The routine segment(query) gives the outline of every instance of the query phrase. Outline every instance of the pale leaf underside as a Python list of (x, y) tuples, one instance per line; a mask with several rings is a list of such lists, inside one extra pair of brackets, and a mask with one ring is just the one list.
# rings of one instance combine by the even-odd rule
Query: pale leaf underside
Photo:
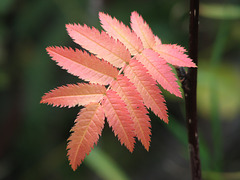
[(96, 84), (90, 84), (81, 83), (77, 84), (70, 84), (66, 86), (62, 86), (55, 89), (45, 94), (42, 98), (41, 103), (46, 103), (51, 104), (54, 106), (67, 107), (65, 106), (71, 107), (75, 107), (73, 106), (80, 105), (84, 106), (92, 102), (96, 102), (100, 101), (103, 97), (104, 93), (106, 92), (106, 88), (104, 86)]
[(119, 137), (120, 142), (126, 146), (130, 152), (133, 152), (135, 140), (134, 137), (135, 137), (134, 128), (134, 124), (132, 120), (125, 104), (121, 98), (120, 97), (115, 91), (109, 90), (108, 90), (102, 102), (102, 103), (108, 123), (113, 130), (115, 135)]
[(93, 28), (89, 28), (89, 27), (85, 25), (84, 26), (73, 24), (75, 25), (69, 24), (66, 26), (69, 34), (73, 40), (84, 48), (91, 52), (91, 53), (96, 54), (97, 57), (102, 58), (109, 62), (115, 66), (120, 68), (123, 67), (124, 63), (130, 61), (128, 60), (132, 57), (131, 56), (129, 52), (126, 48), (121, 42), (117, 41), (110, 37), (103, 31), (100, 33), (97, 29)]
[(118, 74), (118, 70), (112, 66), (112, 65), (107, 62), (102, 60), (102, 61), (92, 55), (90, 55), (86, 52), (82, 52), (82, 51), (78, 49), (74, 51), (73, 49), (64, 47), (48, 47), (46, 50), (52, 58), (54, 60), (58, 63), (58, 65), (65, 69), (70, 73), (77, 76), (82, 79), (86, 81), (90, 81), (92, 83), (96, 83), (104, 85), (110, 84), (110, 83)]
[(68, 151), (68, 157), (73, 170), (76, 170), (77, 166), (79, 166), (85, 158), (86, 154), (88, 155), (93, 147), (97, 142), (98, 140), (104, 125), (104, 112), (100, 104), (96, 103), (90, 103), (90, 104), (85, 107), (87, 108), (82, 109), (77, 118), (75, 121), (75, 124), (72, 129), (71, 128), (72, 133), (68, 140), (69, 140), (67, 147)]
[(136, 135), (140, 141), (141, 141), (144, 146), (146, 150), (149, 150), (150, 140), (151, 131), (150, 130), (151, 125), (150, 124), (150, 119), (148, 115), (147, 116), (147, 111), (144, 106), (142, 97), (140, 95), (133, 83), (130, 82), (128, 78), (122, 75), (117, 76), (117, 80), (112, 82), (111, 86), (113, 90), (117, 92), (118, 94), (124, 101), (127, 106), (127, 108), (134, 123), (135, 131)]

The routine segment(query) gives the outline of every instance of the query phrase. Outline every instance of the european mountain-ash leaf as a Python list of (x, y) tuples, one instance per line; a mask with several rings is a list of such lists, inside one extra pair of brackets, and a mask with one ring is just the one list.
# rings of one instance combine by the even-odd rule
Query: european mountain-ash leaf
[(148, 152), (150, 146), (151, 126), (149, 117), (146, 108), (150, 109), (160, 118), (168, 124), (168, 117), (166, 104), (160, 90), (157, 85), (157, 81), (164, 88), (171, 93), (181, 97), (181, 95), (177, 81), (169, 65), (189, 67), (197, 67), (186, 54), (186, 50), (179, 45), (163, 44), (158, 36), (155, 36), (149, 26), (137, 12), (132, 12), (131, 17), (131, 24), (132, 30), (121, 22), (107, 14), (100, 12), (99, 16), (102, 26), (105, 31), (100, 31), (94, 28), (91, 28), (86, 25), (72, 24), (66, 25), (67, 30), (72, 39), (84, 49), (89, 51), (75, 50), (64, 47), (49, 47), (46, 49), (48, 53), (57, 64), (70, 73), (90, 83), (85, 83), (71, 84), (54, 89), (43, 96), (41, 102), (61, 107), (86, 106), (81, 111), (75, 121), (75, 125), (73, 126), (67, 147), (70, 164), (74, 171), (82, 163), (86, 155), (88, 155), (93, 147), (97, 142), (103, 128), (105, 118), (120, 142), (125, 145), (130, 152), (134, 151), (135, 137), (141, 142)]

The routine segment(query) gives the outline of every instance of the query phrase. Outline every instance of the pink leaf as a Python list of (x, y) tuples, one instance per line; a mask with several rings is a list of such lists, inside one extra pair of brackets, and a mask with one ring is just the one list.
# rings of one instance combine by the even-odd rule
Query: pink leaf
[(156, 83), (152, 78), (147, 72), (147, 70), (141, 63), (134, 59), (131, 59), (129, 66), (126, 67), (124, 71), (125, 74), (136, 87), (143, 99), (145, 105), (153, 111), (153, 112), (167, 123), (168, 123), (167, 107), (166, 107), (164, 97), (160, 94), (161, 92), (156, 85)]
[(117, 93), (111, 90), (108, 90), (102, 102), (103, 108), (104, 108), (106, 117), (109, 124), (113, 129), (115, 135), (118, 136), (119, 140), (120, 140), (121, 144), (123, 144), (128, 148), (130, 152), (133, 152), (135, 140), (134, 137), (135, 136), (134, 129), (134, 125), (129, 113), (126, 107), (126, 105), (123, 101), (117, 94)]
[(186, 51), (187, 50), (183, 47), (179, 45), (175, 44), (165, 44), (165, 46), (170, 46), (168, 47), (173, 48), (179, 51), (180, 52), (185, 53)]
[(130, 53), (129, 52), (123, 44), (118, 41), (116, 41), (112, 38), (109, 37), (104, 31), (100, 33), (98, 30), (93, 27), (92, 29), (85, 25), (84, 26), (73, 24), (75, 25), (69, 24), (66, 27), (69, 34), (74, 41), (92, 53), (97, 55), (97, 57), (102, 58), (109, 62), (115, 66), (118, 67), (122, 67), (126, 61), (127, 63), (131, 57)]
[(60, 67), (61, 66), (64, 69), (68, 70), (68, 72), (79, 77), (80, 78), (93, 83), (98, 83), (104, 85), (106, 85), (110, 83), (118, 74), (118, 70), (108, 63), (104, 61), (100, 61), (99, 59), (94, 56), (82, 51), (78, 50), (74, 51), (74, 50), (70, 48), (54, 47), (49, 47), (45, 50), (47, 50), (52, 59), (56, 61)]
[(134, 32), (132, 32), (130, 28), (117, 20), (116, 18), (113, 18), (107, 14), (101, 13), (100, 11), (99, 16), (103, 29), (105, 29), (108, 34), (114, 38), (117, 39), (123, 43), (129, 50), (132, 55), (138, 54), (139, 53), (143, 50), (143, 46), (140, 40)]
[(105, 92), (106, 92), (106, 88), (103, 86), (95, 84), (88, 84), (80, 83), (75, 85), (71, 84), (57, 88), (45, 94), (42, 98), (41, 103), (46, 103), (51, 104), (54, 106), (67, 107), (65, 106), (72, 107), (78, 105), (82, 105), (83, 106), (90, 103), (91, 102), (98, 102), (102, 99)]
[(174, 73), (170, 70), (172, 70), (170, 66), (161, 58), (159, 57), (157, 53), (150, 49), (146, 49), (140, 54), (135, 56), (135, 58), (143, 64), (147, 69), (149, 74), (152, 75), (153, 79), (155, 80), (165, 89), (179, 97), (181, 97), (181, 93), (179, 89), (179, 86), (177, 82), (177, 78), (176, 78)]
[(87, 108), (82, 109), (77, 118), (75, 121), (75, 124), (72, 129), (71, 128), (72, 133), (68, 140), (69, 140), (67, 147), (68, 151), (68, 157), (73, 170), (75, 171), (77, 167), (81, 164), (85, 157), (85, 156), (89, 154), (91, 150), (97, 142), (98, 140), (104, 125), (104, 112), (101, 106), (97, 103), (90, 103), (90, 104), (85, 107)]
[(144, 106), (142, 97), (140, 95), (133, 83), (130, 82), (128, 78), (122, 75), (117, 76), (117, 80), (112, 82), (111, 87), (112, 89), (118, 93), (118, 94), (124, 101), (127, 106), (127, 108), (130, 113), (132, 119), (134, 123), (135, 131), (136, 135), (140, 141), (141, 141), (144, 146), (146, 150), (149, 150), (150, 141), (150, 137), (151, 133), (150, 128), (151, 127), (150, 122), (149, 116), (147, 116), (147, 111)]
[(163, 44), (159, 38), (153, 34), (149, 26), (137, 12), (132, 12), (131, 17), (131, 22), (132, 30), (121, 22), (107, 14), (99, 13), (99, 17), (103, 27), (106, 31), (99, 32), (97, 29), (89, 27), (85, 25), (70, 24), (66, 25), (67, 31), (73, 40), (91, 53), (91, 55), (84, 51), (63, 47), (47, 47), (48, 53), (57, 64), (70, 73), (91, 83), (72, 84), (56, 88), (42, 96), (41, 102), (61, 107), (86, 106), (79, 114), (75, 122), (67, 147), (69, 160), (74, 171), (79, 166), (97, 142), (103, 128), (105, 116), (114, 133), (118, 138), (121, 143), (125, 145), (130, 152), (134, 150), (135, 136), (139, 139), (147, 151), (149, 150), (151, 134), (151, 126), (149, 117), (147, 115), (147, 108), (149, 108), (166, 123), (168, 123), (168, 117), (166, 104), (160, 90), (157, 86), (157, 82), (164, 88), (177, 96), (181, 97), (181, 95), (177, 81), (171, 68), (167, 63), (174, 65), (172, 66), (196, 67), (192, 60), (185, 54), (186, 50), (182, 47), (174, 44), (173, 45)]
[(193, 63), (191, 59), (185, 54), (184, 55), (183, 51), (178, 51), (184, 49), (177, 47), (177, 49), (175, 45), (169, 45), (161, 44), (163, 45), (158, 45), (154, 47), (153, 46), (153, 50), (157, 52), (159, 55), (161, 57), (167, 62), (171, 64), (176, 66), (191, 67), (196, 67), (195, 63)]
[(135, 10), (131, 15), (131, 26), (133, 30), (141, 40), (143, 44), (144, 48), (152, 48), (155, 44), (155, 38), (154, 34), (153, 34), (151, 29), (147, 23), (143, 20), (142, 16), (140, 16)]
[(162, 43), (159, 37), (157, 36), (155, 36), (155, 45), (158, 46), (156, 45), (161, 45)]

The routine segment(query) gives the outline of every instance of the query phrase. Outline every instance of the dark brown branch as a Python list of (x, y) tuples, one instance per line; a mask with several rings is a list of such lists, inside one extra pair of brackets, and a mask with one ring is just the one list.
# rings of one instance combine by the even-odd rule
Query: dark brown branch
[[(190, 155), (191, 166), (192, 176), (192, 180), (200, 180), (201, 178), (201, 168), (199, 154), (198, 130), (197, 127), (198, 123), (197, 122), (197, 68), (189, 68), (186, 77), (187, 84), (187, 88), (184, 88), (185, 103), (186, 109), (186, 120), (188, 132), (188, 139)], [(189, 38), (189, 56), (193, 61), (197, 66), (198, 64), (198, 28), (199, 18), (198, 20), (199, 14), (199, 0), (190, 0), (190, 12), (189, 33), (190, 37)]]
[[(185, 99), (186, 115), (186, 120), (188, 132), (188, 139), (190, 158), (192, 176), (192, 180), (201, 180), (201, 168), (199, 154), (199, 148), (198, 135), (197, 124), (198, 126), (197, 119), (197, 68), (189, 68), (187, 72), (181, 67), (176, 67), (179, 79), (181, 81), (184, 92)], [(199, 14), (199, 0), (190, 0), (190, 10), (189, 39), (189, 56), (197, 66), (198, 62), (198, 26), (199, 18), (198, 20)]]

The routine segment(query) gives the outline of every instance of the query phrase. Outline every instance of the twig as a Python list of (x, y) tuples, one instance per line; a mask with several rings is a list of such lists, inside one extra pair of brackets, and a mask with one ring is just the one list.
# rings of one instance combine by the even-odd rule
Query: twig
[[(197, 90), (197, 68), (189, 68), (186, 74), (184, 69), (180, 67), (176, 67), (176, 69), (184, 91), (185, 102), (186, 112), (186, 120), (188, 132), (188, 140), (190, 157), (192, 177), (192, 180), (201, 180), (201, 168), (199, 154), (198, 129), (197, 131)], [(199, 13), (199, 0), (190, 0), (190, 10), (189, 39), (189, 56), (197, 66), (198, 62), (198, 25), (199, 19), (198, 21)]]
[[(197, 127), (197, 68), (189, 68), (188, 71), (186, 79), (187, 79), (189, 89), (185, 88), (184, 92), (185, 98), (186, 113), (186, 117), (188, 133), (188, 137), (190, 156), (192, 175), (192, 180), (200, 180), (201, 178), (201, 168), (199, 154), (198, 130)], [(189, 40), (189, 56), (193, 61), (197, 66), (198, 64), (198, 28), (199, 18), (198, 20), (199, 14), (199, 0), (190, 0), (190, 14), (189, 35), (190, 35)]]

